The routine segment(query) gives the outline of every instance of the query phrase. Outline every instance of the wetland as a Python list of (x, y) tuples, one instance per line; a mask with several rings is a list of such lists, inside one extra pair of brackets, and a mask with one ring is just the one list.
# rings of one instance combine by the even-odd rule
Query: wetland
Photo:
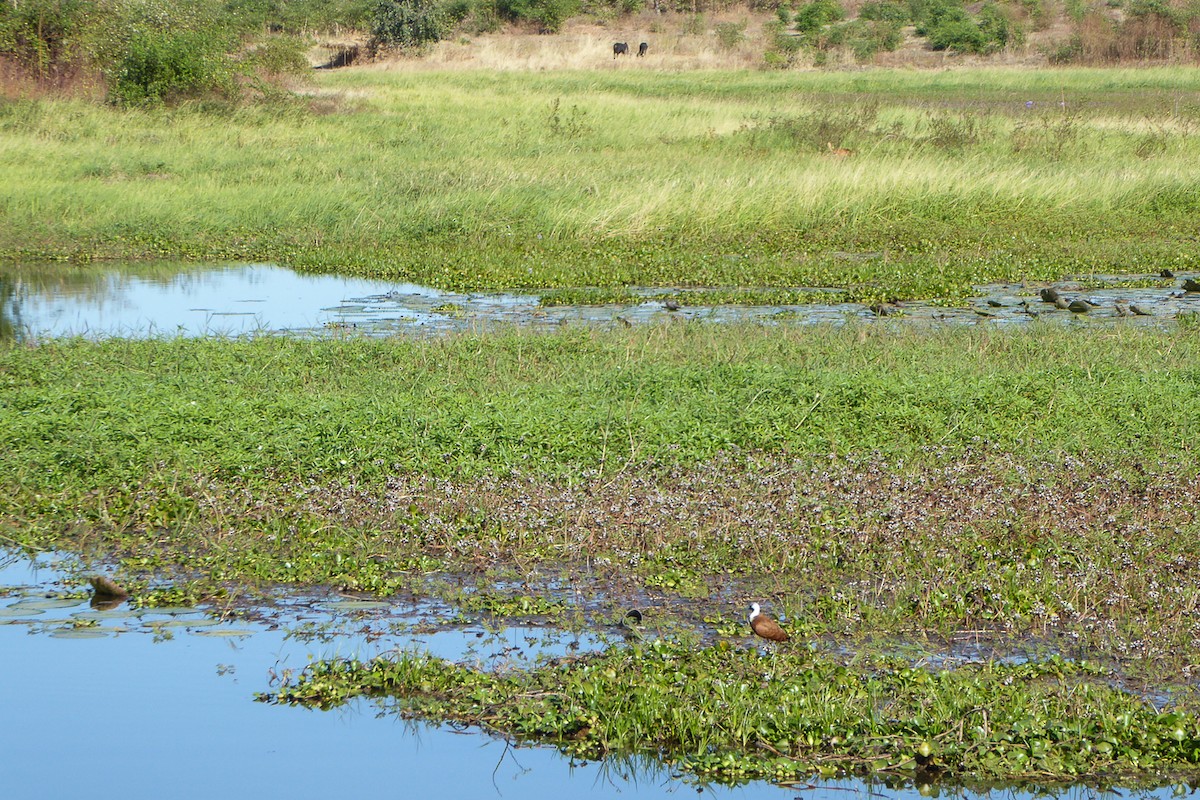
[[(1195, 315), (1199, 72), (1186, 69), (1021, 71), (657, 74), (338, 71), (274, 110), (118, 109), (53, 98), (4, 101), (0, 294), (0, 540), (6, 549), (0, 632), (21, 671), (6, 700), (23, 722), (3, 727), (33, 789), (52, 786), (30, 743), (69, 727), (64, 752), (87, 750), (72, 720), (104, 718), (179, 774), (181, 755), (163, 752), (155, 698), (196, 696), (179, 741), (227, 759), (242, 786), (302, 775), (308, 734), (360, 768), (336, 785), (375, 791), (398, 752), (449, 759), (486, 795), (498, 774), (525, 797), (584, 784), (600, 794), (702, 790), (723, 796), (1028, 792), (1189, 794), (1198, 776), (1198, 722), (1200, 330)], [(750, 634), (744, 607), (760, 601), (792, 634), (788, 646), (766, 651)], [(106, 573), (131, 593), (116, 609), (90, 609), (87, 575)], [(1041, 298), (1049, 288), (1089, 305), (1076, 313)]]

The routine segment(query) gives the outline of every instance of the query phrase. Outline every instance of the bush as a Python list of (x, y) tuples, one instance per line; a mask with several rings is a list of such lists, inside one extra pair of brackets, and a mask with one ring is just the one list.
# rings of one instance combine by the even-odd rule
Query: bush
[(496, 7), (501, 16), (513, 22), (531, 22), (537, 24), (541, 32), (548, 33), (557, 32), (565, 20), (577, 13), (580, 8), (580, 0), (497, 0)]
[(859, 19), (832, 27), (821, 41), (822, 50), (843, 47), (850, 50), (857, 61), (864, 62), (872, 59), (877, 53), (894, 51), (902, 42), (901, 25), (893, 22), (881, 22)]
[(764, 53), (764, 62), (767, 67), (778, 69), (784, 69), (793, 65), (804, 46), (803, 38), (786, 33), (784, 22), (771, 22), (764, 26), (764, 31), (767, 36), (768, 45)]
[(236, 93), (233, 77), (232, 63), (222, 46), (222, 38), (203, 31), (184, 30), (180, 31), (146, 31), (133, 34), (109, 78), (109, 99), (124, 105), (157, 104), (212, 94), (230, 96)]
[(968, 53), (978, 53), (983, 52), (986, 42), (984, 35), (978, 26), (963, 9), (957, 9), (951, 13), (945, 14), (928, 28), (926, 36), (931, 49)]
[(281, 35), (267, 37), (248, 53), (244, 60), (244, 64), (252, 69), (260, 71), (269, 75), (303, 74), (311, 71), (311, 66), (305, 56), (306, 42), (298, 37)]
[(1001, 49), (1010, 43), (1023, 39), (1023, 34), (999, 7), (993, 2), (986, 3), (982, 8), (978, 19), (974, 18), (960, 5), (955, 4), (952, 0), (933, 0), (919, 7), (917, 33), (926, 36), (931, 49), (967, 53), (990, 53)]
[(815, 0), (798, 8), (794, 18), (794, 29), (800, 32), (810, 34), (816, 33), (826, 25), (844, 19), (845, 11), (837, 0)]
[(396, 46), (407, 49), (420, 49), (438, 42), (450, 32), (451, 19), (435, 0), (381, 0), (377, 6), (372, 19), (371, 47)]
[(989, 51), (1002, 49), (1010, 44), (1021, 44), (1024, 40), (1024, 32), (997, 3), (989, 1), (980, 10), (978, 24), (985, 39), (986, 45)]
[(370, 27), (373, 7), (377, 3), (372, 0), (223, 0), (222, 9), (242, 31), (266, 30), (277, 32), (299, 33), (316, 30), (332, 30), (338, 28), (365, 29)]
[(897, 0), (869, 0), (860, 7), (859, 14), (859, 19), (877, 22), (887, 22), (901, 24), (907, 23), (912, 16), (908, 5)]
[(714, 31), (720, 48), (728, 51), (736, 49), (744, 39), (745, 30), (747, 26), (745, 22), (740, 23), (726, 22), (715, 24)]
[(90, 6), (81, 0), (26, 0), (20, 3), (0, 2), (0, 55), (9, 57), (23, 68), (40, 78), (49, 78), (62, 72), (72, 64), (78, 55), (78, 39), (87, 22), (87, 12)]

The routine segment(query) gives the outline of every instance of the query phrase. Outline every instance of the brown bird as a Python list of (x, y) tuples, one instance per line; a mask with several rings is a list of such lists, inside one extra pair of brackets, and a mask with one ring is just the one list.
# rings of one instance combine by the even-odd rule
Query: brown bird
[(749, 622), (754, 633), (758, 636), (772, 642), (783, 642), (789, 639), (787, 632), (772, 618), (762, 613), (758, 603), (752, 603), (750, 607)]

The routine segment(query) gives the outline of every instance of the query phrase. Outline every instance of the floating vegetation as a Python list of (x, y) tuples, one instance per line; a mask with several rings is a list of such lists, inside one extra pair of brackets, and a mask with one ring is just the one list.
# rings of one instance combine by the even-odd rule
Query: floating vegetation
[(1113, 687), (1111, 674), (1093, 664), (1053, 658), (1040, 663), (963, 665), (955, 669), (925, 669), (885, 657), (847, 663), (800, 648), (767, 656), (726, 645), (700, 648), (661, 640), (498, 674), (416, 654), (365, 661), (349, 659), (314, 662), (291, 683), (259, 700), (331, 708), (359, 695), (396, 698), (404, 715), (477, 725), (523, 740), (551, 743), (579, 758), (640, 754), (655, 755), (697, 776), (727, 782), (804, 780), (814, 775), (883, 774), (929, 781), (946, 778), (980, 784), (1033, 778), (1044, 783), (1090, 780), (1162, 783), (1200, 775), (1200, 724), (1193, 713), (1157, 709), (1151, 703)]

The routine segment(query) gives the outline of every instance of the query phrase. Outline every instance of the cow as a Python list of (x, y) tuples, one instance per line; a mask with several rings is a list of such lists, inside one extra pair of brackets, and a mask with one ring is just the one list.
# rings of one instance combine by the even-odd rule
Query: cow
[(649, 46), (647, 42), (641, 42), (638, 47), (637, 56), (640, 57), (645, 56), (648, 50)]
[(614, 43), (613, 50), (614, 59), (621, 55), (628, 55), (628, 44), (624, 42), (620, 42), (618, 43)]

